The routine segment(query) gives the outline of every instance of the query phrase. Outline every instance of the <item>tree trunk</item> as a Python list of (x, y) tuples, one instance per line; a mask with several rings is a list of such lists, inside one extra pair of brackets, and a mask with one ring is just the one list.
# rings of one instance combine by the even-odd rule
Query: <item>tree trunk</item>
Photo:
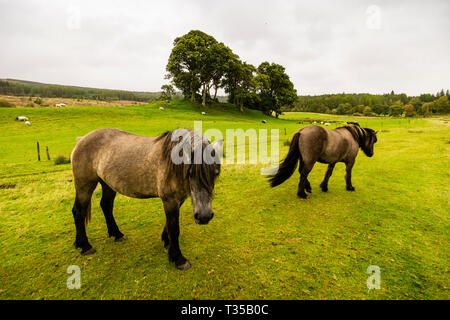
[(243, 99), (241, 99), (239, 103), (240, 111), (242, 114), (243, 110)]
[(215, 102), (216, 98), (218, 89), (218, 86), (215, 86), (214, 100)]
[(206, 105), (206, 84), (204, 84), (203, 87), (203, 93), (202, 102), (202, 106), (205, 107)]

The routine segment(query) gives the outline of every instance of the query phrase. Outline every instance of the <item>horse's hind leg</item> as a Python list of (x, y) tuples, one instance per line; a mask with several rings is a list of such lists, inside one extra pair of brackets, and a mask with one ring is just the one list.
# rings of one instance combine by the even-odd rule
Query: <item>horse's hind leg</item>
[(306, 181), (305, 187), (305, 191), (309, 193), (312, 193), (312, 188), (310, 183), (308, 179)]
[[(311, 184), (308, 179), (307, 177), (305, 187), (305, 191), (311, 193), (312, 191)], [(300, 165), (298, 169), (298, 171), (300, 174), (301, 176), (302, 172), (304, 166), (303, 161), (300, 161)], [(300, 188), (300, 184), (299, 182), (299, 186)]]
[(95, 253), (95, 249), (93, 249), (88, 240), (86, 233), (86, 226), (87, 222), (90, 217), (91, 205), (91, 200), (92, 194), (95, 189), (97, 182), (91, 182), (83, 185), (77, 188), (75, 202), (72, 211), (76, 228), (76, 234), (75, 247), (82, 249), (81, 253), (84, 255)]
[(298, 185), (298, 189), (297, 196), (301, 198), (306, 199), (307, 198), (307, 194), (305, 193), (305, 189), (308, 190), (307, 186), (309, 185), (309, 189), (310, 191), (311, 187), (307, 178), (314, 165), (314, 162), (304, 162), (302, 161), (300, 165), (299, 171), (300, 173), (300, 180)]
[(100, 203), (100, 205), (104, 214), (107, 226), (108, 232), (109, 237), (114, 236), (116, 241), (122, 241), (127, 239), (120, 231), (117, 225), (113, 216), (113, 207), (114, 201), (116, 194), (116, 192), (108, 186), (105, 182), (100, 179), (100, 181), (102, 188), (102, 197)]
[(324, 179), (320, 185), (321, 188), (323, 192), (327, 192), (328, 190), (328, 182), (330, 177), (331, 177), (333, 170), (335, 166), (335, 163), (331, 163), (333, 164), (329, 164), (325, 175)]

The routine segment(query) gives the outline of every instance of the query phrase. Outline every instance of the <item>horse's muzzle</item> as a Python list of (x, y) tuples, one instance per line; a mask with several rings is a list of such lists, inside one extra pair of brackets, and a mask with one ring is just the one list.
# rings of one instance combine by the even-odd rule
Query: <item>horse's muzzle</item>
[(214, 214), (212, 211), (211, 214), (207, 215), (200, 215), (199, 213), (195, 213), (194, 216), (195, 221), (196, 223), (201, 225), (208, 224), (211, 219), (213, 218)]

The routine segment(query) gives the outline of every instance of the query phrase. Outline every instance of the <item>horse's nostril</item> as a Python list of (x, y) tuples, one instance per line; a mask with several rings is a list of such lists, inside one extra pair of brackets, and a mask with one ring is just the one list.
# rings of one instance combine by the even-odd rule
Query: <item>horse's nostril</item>
[(199, 219), (199, 215), (200, 214), (196, 213), (194, 214), (194, 218), (198, 220)]

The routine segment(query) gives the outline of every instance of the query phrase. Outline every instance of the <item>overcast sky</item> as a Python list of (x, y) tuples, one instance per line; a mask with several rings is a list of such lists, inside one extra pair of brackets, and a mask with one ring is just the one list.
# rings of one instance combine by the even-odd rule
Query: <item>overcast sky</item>
[(257, 66), (264, 61), (275, 62), (284, 65), (299, 94), (348, 93), (356, 92), (383, 93), (393, 91), (415, 95), (450, 88), (450, 1), (288, 1), (203, 0), (125, 1), (48, 1), (0, 0), (0, 78), (12, 78), (51, 83), (127, 90), (158, 91), (164, 82), (165, 68), (175, 38), (195, 29), (204, 31), (230, 47), (241, 59)]

